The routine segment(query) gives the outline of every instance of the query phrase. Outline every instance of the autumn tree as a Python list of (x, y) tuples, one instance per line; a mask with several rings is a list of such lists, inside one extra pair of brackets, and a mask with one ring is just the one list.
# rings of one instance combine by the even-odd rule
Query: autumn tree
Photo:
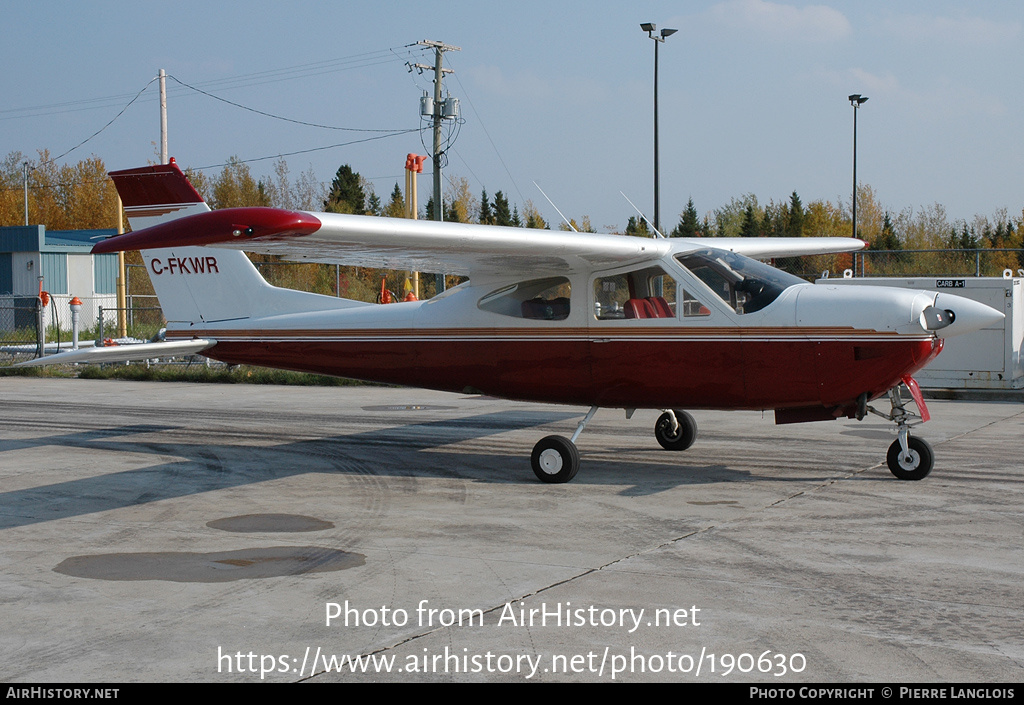
[(115, 227), (117, 215), (117, 194), (103, 161), (95, 155), (74, 164), (59, 166), (51, 159), (48, 151), (42, 149), (37, 160), (28, 159), (21, 152), (11, 152), (0, 165), (0, 225), (24, 225), (24, 177), (23, 164), (28, 161), (28, 188), (29, 220), (30, 224), (42, 224), (52, 230), (102, 228)]
[(541, 215), (531, 200), (527, 200), (524, 205), (523, 214), (525, 217), (525, 228), (548, 229), (549, 225)]
[(471, 191), (468, 180), (463, 177), (455, 176), (449, 178), (445, 194), (446, 210), (446, 220), (467, 223), (474, 222), (477, 218), (478, 207), (477, 202)]
[(251, 174), (249, 166), (233, 155), (218, 175), (211, 179), (209, 199), (210, 208), (217, 209), (251, 206), (271, 206), (270, 194), (265, 184), (254, 179)]

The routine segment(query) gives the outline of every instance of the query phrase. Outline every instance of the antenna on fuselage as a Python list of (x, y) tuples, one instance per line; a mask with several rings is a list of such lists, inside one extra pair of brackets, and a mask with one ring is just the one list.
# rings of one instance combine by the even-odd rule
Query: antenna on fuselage
[(571, 230), (575, 232), (580, 232), (573, 225), (562, 213), (553, 202), (541, 188), (536, 181), (532, 181), (535, 186), (542, 194), (549, 203), (558, 213), (562, 219)]
[(620, 191), (620, 193), (629, 203), (637, 212), (644, 221), (649, 225), (652, 230), (657, 236), (661, 238), (667, 237), (661, 233), (654, 225), (643, 213), (640, 209), (636, 207), (633, 203), (624, 193)]

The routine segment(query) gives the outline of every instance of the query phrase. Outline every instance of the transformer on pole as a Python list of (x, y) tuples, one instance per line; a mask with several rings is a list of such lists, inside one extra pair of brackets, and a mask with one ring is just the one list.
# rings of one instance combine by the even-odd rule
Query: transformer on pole
[[(434, 70), (434, 92), (432, 100), (427, 94), (421, 100), (421, 116), (432, 118), (433, 124), (433, 220), (443, 221), (442, 188), (441, 178), (442, 168), (442, 133), (441, 128), (443, 119), (456, 119), (458, 110), (458, 100), (450, 98), (446, 101), (442, 101), (442, 87), (444, 73), (451, 73), (453, 70), (443, 68), (443, 54), (447, 51), (461, 51), (459, 47), (432, 40), (423, 40), (416, 44), (433, 48), (435, 52), (435, 61), (433, 66), (422, 64), (410, 64), (409, 69)], [(437, 294), (445, 290), (444, 274), (437, 274)]]

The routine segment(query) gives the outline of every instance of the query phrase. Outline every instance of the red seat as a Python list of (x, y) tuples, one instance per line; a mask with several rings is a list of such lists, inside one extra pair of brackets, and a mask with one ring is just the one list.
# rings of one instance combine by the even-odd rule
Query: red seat
[(628, 319), (638, 318), (642, 319), (647, 318), (656, 318), (658, 316), (651, 302), (645, 299), (628, 299), (624, 307), (625, 313), (625, 317)]
[(646, 299), (652, 306), (655, 312), (655, 317), (662, 318), (673, 318), (674, 315), (665, 298), (660, 296), (653, 296)]

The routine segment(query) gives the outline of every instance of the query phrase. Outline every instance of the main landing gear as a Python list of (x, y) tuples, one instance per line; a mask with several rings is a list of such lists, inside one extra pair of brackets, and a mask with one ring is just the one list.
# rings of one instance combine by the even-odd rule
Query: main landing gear
[[(598, 407), (591, 408), (569, 440), (556, 435), (545, 437), (536, 444), (531, 455), (531, 464), (536, 477), (545, 483), (564, 483), (569, 481), (577, 474), (579, 467), (579, 453), (575, 443), (587, 424), (592, 419)], [(697, 435), (697, 427), (694, 418), (686, 411), (669, 409), (661, 415), (655, 425), (655, 436), (661, 446), (667, 450), (686, 450), (693, 444)], [(626, 410), (627, 419), (632, 416), (633, 410)]]
[(655, 436), (659, 444), (666, 450), (678, 451), (685, 450), (692, 446), (697, 436), (697, 427), (694, 418), (686, 411), (670, 409), (661, 415), (655, 424)]
[[(900, 480), (914, 481), (923, 479), (932, 471), (934, 463), (934, 454), (929, 442), (909, 434), (911, 426), (928, 420), (929, 416), (916, 381), (908, 377), (903, 379), (920, 411), (917, 415), (907, 410), (900, 393), (900, 384), (889, 390), (888, 395), (892, 410), (887, 415), (866, 404), (866, 398), (862, 403), (863, 411), (870, 412), (894, 422), (897, 426), (898, 438), (890, 446), (887, 453), (887, 464), (892, 474)], [(858, 418), (863, 418), (863, 412), (858, 412)]]

